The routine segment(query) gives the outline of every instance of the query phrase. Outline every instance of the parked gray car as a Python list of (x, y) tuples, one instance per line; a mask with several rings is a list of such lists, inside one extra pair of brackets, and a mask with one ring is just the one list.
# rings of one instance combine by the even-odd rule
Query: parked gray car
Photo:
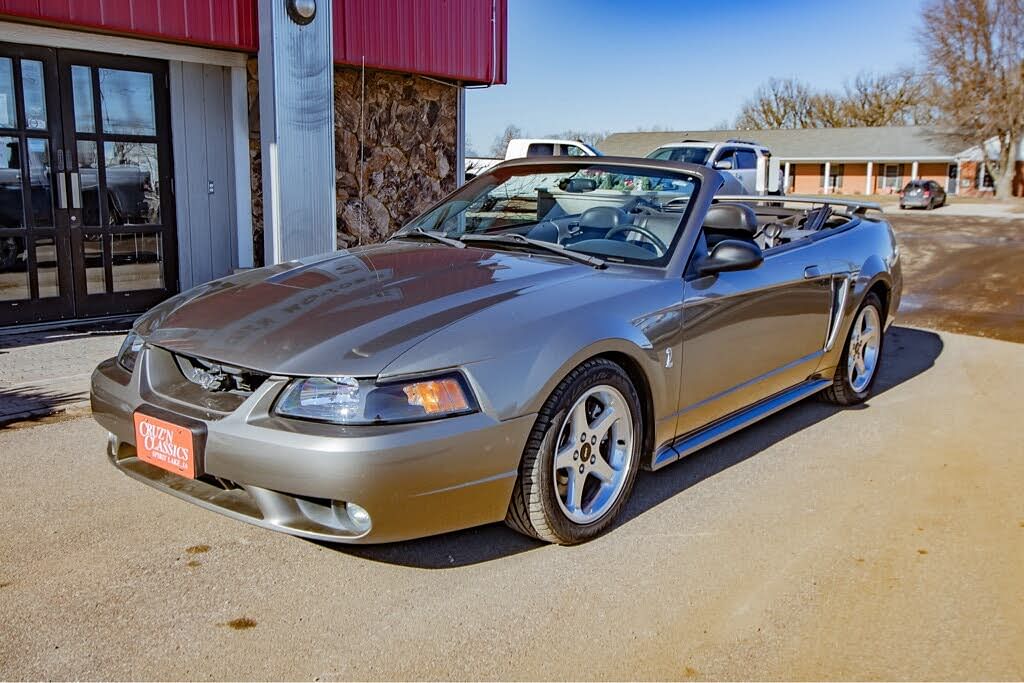
[(91, 379), (94, 418), (109, 431), (108, 454), (113, 464), (129, 476), (203, 507), (264, 527), (324, 541), (363, 543), (407, 539), (498, 521), (539, 539), (567, 544), (588, 540), (608, 528), (624, 507), (640, 468), (660, 468), (813, 393), (842, 406), (866, 400), (877, 377), (885, 328), (892, 322), (901, 293), (900, 257), (892, 231), (870, 204), (820, 198), (715, 197), (724, 179), (712, 168), (674, 162), (606, 157), (515, 160), (503, 163), (452, 194), (382, 244), (350, 249), (234, 275), (175, 296), (139, 319), (117, 357), (101, 363)]
[(930, 180), (912, 180), (905, 185), (901, 191), (899, 205), (901, 209), (912, 208), (923, 208), (928, 210), (944, 206), (947, 201), (947, 194), (937, 182)]

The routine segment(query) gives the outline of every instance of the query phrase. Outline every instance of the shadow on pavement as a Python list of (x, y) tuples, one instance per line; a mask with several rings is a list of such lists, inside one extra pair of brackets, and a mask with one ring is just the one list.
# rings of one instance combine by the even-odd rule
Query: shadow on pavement
[[(732, 435), (657, 472), (640, 472), (630, 500), (620, 519), (620, 525), (689, 488), (757, 454), (778, 442), (843, 410), (871, 410), (871, 399), (862, 405), (844, 408), (811, 397)], [(925, 330), (893, 326), (886, 334), (881, 367), (874, 389), (875, 397), (929, 370), (943, 350), (943, 343), (938, 334)]]
[[(778, 442), (837, 413), (841, 408), (809, 398), (657, 472), (641, 471), (629, 502), (623, 512), (618, 524), (628, 521), (689, 488), (757, 454)], [(460, 567), (497, 559), (542, 547), (543, 543), (525, 537), (500, 524), (486, 526), (412, 541), (370, 546), (344, 546), (324, 544), (328, 548), (374, 561), (420, 568), (436, 569)], [(893, 326), (886, 335), (882, 365), (874, 390), (875, 395), (883, 393), (930, 369), (944, 348), (941, 338), (931, 331)], [(870, 410), (870, 402), (856, 408)], [(617, 525), (607, 533), (614, 534)]]
[(123, 320), (82, 323), (72, 326), (32, 331), (0, 334), (0, 354), (6, 353), (6, 349), (20, 348), (48, 343), (72, 340), (85, 337), (102, 336), (125, 335), (131, 328), (134, 319), (121, 319)]
[(0, 387), (0, 431), (11, 423), (29, 419), (36, 419), (56, 413), (67, 406), (86, 400), (88, 395), (80, 392), (68, 392), (56, 391), (40, 387), (25, 386), (14, 389)]

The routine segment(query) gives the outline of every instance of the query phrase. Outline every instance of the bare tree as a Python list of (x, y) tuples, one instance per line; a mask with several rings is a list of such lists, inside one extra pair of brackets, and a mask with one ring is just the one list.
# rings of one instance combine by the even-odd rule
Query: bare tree
[(758, 88), (754, 96), (744, 104), (735, 126), (743, 129), (876, 126), (922, 124), (930, 123), (932, 110), (928, 103), (922, 79), (910, 70), (902, 70), (889, 74), (860, 73), (854, 80), (846, 83), (841, 93), (814, 90), (810, 86), (794, 79), (772, 79)]
[(502, 134), (496, 137), (489, 151), (493, 157), (500, 158), (504, 157), (509, 143), (512, 139), (524, 137), (522, 129), (513, 124), (508, 124)]
[(754, 96), (745, 102), (736, 121), (736, 127), (740, 129), (793, 128), (814, 127), (815, 123), (812, 116), (812, 103), (814, 94), (809, 86), (795, 79), (780, 79), (772, 78), (756, 90)]
[(547, 136), (554, 139), (575, 140), (596, 148), (609, 134), (609, 131), (587, 131), (570, 129), (562, 132), (552, 134)]
[(829, 92), (820, 92), (812, 95), (809, 102), (809, 110), (808, 117), (813, 127), (842, 127), (852, 125), (845, 115), (845, 102), (841, 97)]
[(858, 126), (880, 126), (925, 125), (934, 122), (934, 112), (928, 104), (925, 80), (912, 70), (902, 69), (895, 72), (879, 74), (867, 72), (860, 73), (851, 81), (845, 82), (841, 104), (843, 125)]
[(1016, 151), (1024, 134), (1024, 0), (930, 0), (923, 9), (919, 40), (927, 58), (932, 84), (930, 92), (933, 103), (955, 135), (964, 142), (978, 146), (981, 151), (984, 165), (995, 180), (995, 196), (1005, 198), (1012, 196)]

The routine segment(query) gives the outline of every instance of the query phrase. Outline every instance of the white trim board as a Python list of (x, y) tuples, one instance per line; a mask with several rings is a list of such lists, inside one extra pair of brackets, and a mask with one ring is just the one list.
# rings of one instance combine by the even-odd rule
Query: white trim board
[(229, 67), (245, 67), (247, 57), (246, 53), (197, 47), (153, 40), (145, 40), (91, 32), (87, 30), (71, 30), (0, 20), (0, 40), (7, 42), (144, 57), (154, 59), (182, 61)]

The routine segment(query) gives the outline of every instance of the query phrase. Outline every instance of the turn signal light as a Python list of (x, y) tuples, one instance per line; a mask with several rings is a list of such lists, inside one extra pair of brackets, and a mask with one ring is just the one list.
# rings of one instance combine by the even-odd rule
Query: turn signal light
[(441, 379), (419, 382), (404, 386), (403, 390), (410, 405), (421, 406), (428, 415), (434, 415), (465, 411), (471, 407), (458, 380), (449, 377)]

